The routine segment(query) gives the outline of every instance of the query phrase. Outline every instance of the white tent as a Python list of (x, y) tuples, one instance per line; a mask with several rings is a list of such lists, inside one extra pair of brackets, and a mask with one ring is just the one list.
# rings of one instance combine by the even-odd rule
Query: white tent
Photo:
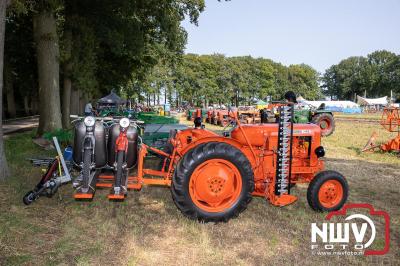
[(300, 95), (301, 96), (299, 96), (296, 98), (297, 102), (302, 102), (306, 100)]
[(370, 99), (362, 97), (357, 95), (357, 103), (362, 106), (371, 105), (382, 105), (384, 106), (388, 104), (387, 96), (379, 98)]
[(359, 107), (359, 105), (351, 101), (306, 101), (308, 100), (304, 101), (304, 102), (317, 108), (323, 103), (324, 103), (326, 107), (347, 108), (355, 108)]

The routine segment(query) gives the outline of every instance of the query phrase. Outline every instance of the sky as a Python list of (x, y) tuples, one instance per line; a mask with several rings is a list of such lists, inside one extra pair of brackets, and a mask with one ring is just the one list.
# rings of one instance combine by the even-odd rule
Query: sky
[(306, 63), (312, 66), (321, 73), (331, 66), (350, 56), (365, 56), (373, 51), (385, 49), (400, 55), (400, 0), (253, 0), (236, 0), (228, 1), (206, 0), (206, 10), (200, 15), (198, 27), (192, 24), (187, 20), (181, 23), (188, 33), (188, 41), (185, 53), (207, 54), (220, 53), (229, 56), (240, 56), (247, 55), (268, 58), (286, 65)]

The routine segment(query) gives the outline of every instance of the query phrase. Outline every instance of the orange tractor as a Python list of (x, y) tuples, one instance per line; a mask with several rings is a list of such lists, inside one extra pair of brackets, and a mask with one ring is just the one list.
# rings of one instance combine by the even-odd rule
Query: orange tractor
[[(307, 194), (308, 204), (316, 211), (331, 211), (340, 209), (346, 201), (348, 194), (348, 185), (346, 180), (340, 173), (333, 171), (324, 171), (324, 163), (321, 159), (325, 153), (321, 143), (321, 128), (312, 124), (293, 124), (293, 105), (281, 105), (279, 109), (279, 122), (274, 124), (242, 125), (234, 111), (229, 114), (236, 124), (233, 129), (222, 136), (205, 129), (200, 119), (194, 119), (195, 127), (180, 131), (176, 130), (172, 132), (167, 146), (163, 151), (141, 144), (138, 152), (137, 171), (131, 171), (122, 168), (124, 179), (123, 186), (127, 189), (139, 190), (145, 185), (159, 185), (170, 186), (172, 197), (176, 205), (185, 216), (205, 222), (216, 222), (225, 221), (237, 216), (246, 209), (253, 196), (265, 197), (274, 206), (284, 206), (295, 202), (298, 198), (290, 193), (291, 187), (298, 183), (309, 183)], [(150, 152), (164, 157), (161, 169), (156, 170), (144, 168), (145, 157)], [(115, 176), (101, 174), (96, 181), (96, 187), (114, 187)]]
[(375, 144), (375, 141), (378, 136), (376, 132), (374, 132), (368, 142), (362, 150), (363, 152), (368, 151), (375, 150), (373, 149), (379, 148), (383, 151), (388, 152), (394, 151), (395, 152), (400, 153), (400, 108), (396, 107), (386, 107), (383, 111), (381, 120), (380, 124), (381, 124), (383, 128), (389, 132), (397, 132), (397, 136), (390, 140), (386, 143), (380, 144), (379, 145)]

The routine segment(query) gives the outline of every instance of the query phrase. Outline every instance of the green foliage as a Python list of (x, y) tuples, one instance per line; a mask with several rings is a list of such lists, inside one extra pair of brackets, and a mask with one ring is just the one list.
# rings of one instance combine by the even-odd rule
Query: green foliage
[[(79, 90), (90, 99), (103, 95), (111, 90), (133, 85), (139, 81), (144, 82), (153, 68), (161, 61), (166, 64), (175, 64), (181, 56), (187, 40), (187, 33), (180, 24), (187, 16), (193, 24), (197, 24), (198, 18), (205, 6), (204, 0), (170, 0), (166, 1), (148, 0), (123, 0), (119, 1), (109, 0), (89, 1), (71, 0), (67, 1), (57, 0), (13, 0), (7, 19), (6, 50), (6, 55), (13, 59), (12, 72), (15, 77), (14, 86), (23, 95), (37, 95), (37, 67), (32, 28), (32, 17), (39, 11), (44, 9), (53, 13), (57, 19), (57, 31), (60, 42), (60, 76), (71, 78), (73, 90)], [(157, 87), (164, 86), (159, 81)]]
[(365, 91), (368, 97), (381, 97), (390, 94), (391, 89), (395, 93), (400, 93), (400, 56), (384, 50), (381, 51), (376, 51), (364, 57), (350, 57), (341, 61), (339, 64), (331, 66), (325, 73), (322, 78), (324, 90), (326, 94), (342, 99), (349, 99), (354, 100), (354, 94), (364, 95)]
[(241, 105), (253, 104), (258, 99), (265, 99), (268, 95), (277, 100), (282, 99), (285, 92), (290, 89), (309, 99), (316, 99), (322, 96), (318, 84), (318, 73), (311, 67), (303, 64), (286, 67), (268, 59), (258, 58), (253, 58), (249, 56), (239, 57), (227, 57), (218, 54), (207, 55), (186, 54), (178, 64), (168, 66), (160, 62), (147, 77), (146, 81), (136, 85), (142, 88), (141, 92), (150, 95), (166, 92), (168, 99), (174, 95), (178, 102), (185, 101), (197, 106), (204, 106), (212, 104)]
[(71, 130), (57, 129), (59, 130), (57, 130), (50, 132), (45, 132), (42, 137), (52, 142), (53, 141), (53, 137), (56, 137), (58, 140), (62, 145), (63, 146), (67, 146), (67, 144), (71, 142), (73, 138), (73, 134)]

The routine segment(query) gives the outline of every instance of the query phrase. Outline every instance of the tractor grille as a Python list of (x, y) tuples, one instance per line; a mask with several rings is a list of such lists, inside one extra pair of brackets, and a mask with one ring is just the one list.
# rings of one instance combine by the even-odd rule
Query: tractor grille
[(289, 105), (280, 106), (278, 112), (279, 110), (279, 118), (278, 122), (279, 126), (278, 133), (278, 143), (277, 160), (275, 192), (276, 195), (290, 194), (291, 160), (292, 162), (292, 148), (293, 128), (293, 124), (294, 108), (293, 104), (287, 104)]

